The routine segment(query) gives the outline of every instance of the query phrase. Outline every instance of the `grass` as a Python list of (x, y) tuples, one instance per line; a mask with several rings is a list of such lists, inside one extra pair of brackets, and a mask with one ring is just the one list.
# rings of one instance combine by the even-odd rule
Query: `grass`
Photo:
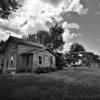
[(50, 73), (35, 75), (34, 73), (33, 75), (29, 74), (25, 74), (7, 75), (0, 75), (0, 100), (66, 100), (68, 99), (72, 100), (77, 98), (84, 99), (95, 99), (100, 98), (100, 68), (99, 70), (89, 69), (79, 69), (75, 70), (71, 69), (67, 69), (61, 71)]

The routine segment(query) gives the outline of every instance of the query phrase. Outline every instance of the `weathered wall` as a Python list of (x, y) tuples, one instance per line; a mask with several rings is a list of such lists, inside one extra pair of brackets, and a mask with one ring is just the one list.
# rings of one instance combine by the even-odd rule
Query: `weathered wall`
[[(32, 67), (33, 65), (32, 65), (33, 63), (28, 66), (26, 66), (26, 56), (19, 55), (26, 52), (37, 48), (36, 47), (30, 46), (29, 45), (20, 44), (18, 45), (17, 70), (26, 70), (27, 71), (28, 69), (32, 69)], [(29, 60), (31, 61), (30, 59), (33, 59), (33, 56), (30, 56)], [(32, 61), (34, 61), (32, 60)]]
[[(9, 70), (13, 70), (16, 69), (16, 63), (18, 50), (17, 48), (17, 44), (11, 43), (9, 43), (6, 48), (4, 58), (4, 67), (3, 65), (4, 69), (3, 72), (4, 70), (4, 72)], [(7, 62), (8, 60), (8, 64)]]
[[(33, 69), (37, 68), (38, 67), (56, 67), (55, 58), (56, 57), (47, 50), (43, 51), (42, 51), (38, 53), (34, 54), (33, 61), (34, 62), (33, 65), (34, 68)], [(39, 56), (43, 57), (42, 58), (42, 65), (39, 65)], [(52, 57), (52, 63), (51, 65), (50, 57)]]
[[(0, 65), (2, 62), (2, 58), (4, 58), (4, 64), (3, 68), (5, 70), (3, 70), (4, 72), (10, 70), (14, 70), (12, 69), (17, 70), (24, 70), (28, 71), (26, 70), (31, 70), (36, 68), (40, 66), (41, 67), (50, 67), (48, 66), (53, 67), (57, 66), (56, 65), (55, 60), (55, 56), (47, 50), (42, 51), (38, 52), (35, 51), (35, 54), (33, 50), (32, 52), (29, 54), (31, 54), (29, 58), (29, 65), (26, 65), (26, 58), (27, 54), (21, 55), (24, 53), (28, 51), (36, 49), (37, 48), (37, 49), (39, 48), (35, 47), (27, 45), (21, 44), (17, 44), (13, 42), (14, 43), (10, 42), (9, 42), (5, 50), (5, 54), (4, 55), (0, 54)], [(39, 56), (43, 57), (42, 58), (42, 65), (39, 65)], [(52, 65), (50, 59), (52, 56)], [(8, 60), (8, 64), (7, 62)]]
[(29, 46), (30, 45), (19, 44), (18, 47), (18, 54), (21, 54), (28, 51), (35, 49), (37, 47)]
[[(28, 71), (32, 72), (33, 64), (33, 54), (27, 54), (29, 55), (24, 55), (24, 64), (23, 62), (25, 69), (26, 73), (27, 71), (30, 72)], [(27, 56), (29, 56), (29, 60), (27, 65), (27, 60), (26, 62), (27, 58), (26, 60)]]

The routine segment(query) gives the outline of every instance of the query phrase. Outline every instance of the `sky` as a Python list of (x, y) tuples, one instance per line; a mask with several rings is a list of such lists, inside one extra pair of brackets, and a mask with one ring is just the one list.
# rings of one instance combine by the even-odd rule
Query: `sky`
[(77, 42), (81, 44), (85, 47), (87, 51), (90, 51), (100, 55), (100, 0), (17, 0), (23, 5), (17, 11), (12, 13), (13, 14), (9, 16), (8, 20), (6, 20), (0, 19), (0, 41), (1, 39), (5, 40), (6, 39), (11, 35), (18, 37), (21, 37), (30, 33), (34, 34), (35, 33), (39, 30), (44, 30), (49, 31), (49, 27), (50, 27), (56, 23), (58, 23), (64, 28), (63, 39), (65, 42), (64, 48), (63, 51), (69, 50), (70, 45), (74, 42)]

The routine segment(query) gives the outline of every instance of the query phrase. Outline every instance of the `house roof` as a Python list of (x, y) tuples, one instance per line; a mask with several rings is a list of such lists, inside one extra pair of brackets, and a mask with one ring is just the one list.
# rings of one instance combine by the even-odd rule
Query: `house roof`
[(25, 54), (33, 53), (34, 54), (38, 53), (42, 51), (47, 50), (54, 55), (57, 56), (56, 53), (53, 52), (53, 51), (46, 47), (47, 48), (39, 49), (35, 49), (22, 53), (22, 55)]
[[(23, 44), (31, 46), (39, 47), (37, 50), (37, 48), (27, 51), (21, 54), (26, 54), (30, 53), (34, 51), (34, 53), (36, 53), (40, 52), (44, 50), (47, 50), (53, 54), (56, 55), (52, 50), (41, 44), (30, 41), (20, 38), (14, 37), (15, 36), (10, 36), (6, 42), (3, 50), (4, 52), (5, 47), (6, 49), (7, 44), (9, 41), (13, 41), (19, 44)], [(39, 50), (39, 48), (40, 48), (40, 49)]]
[(8, 41), (12, 40), (18, 43), (23, 44), (29, 45), (32, 46), (40, 47), (45, 48), (45, 46), (41, 44), (37, 43), (27, 40), (24, 39), (11, 36), (10, 36), (8, 40)]

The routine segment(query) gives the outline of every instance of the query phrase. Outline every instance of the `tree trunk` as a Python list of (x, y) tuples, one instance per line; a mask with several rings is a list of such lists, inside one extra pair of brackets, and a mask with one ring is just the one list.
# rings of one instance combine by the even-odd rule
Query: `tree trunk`
[(76, 71), (76, 66), (74, 61), (74, 68)]

